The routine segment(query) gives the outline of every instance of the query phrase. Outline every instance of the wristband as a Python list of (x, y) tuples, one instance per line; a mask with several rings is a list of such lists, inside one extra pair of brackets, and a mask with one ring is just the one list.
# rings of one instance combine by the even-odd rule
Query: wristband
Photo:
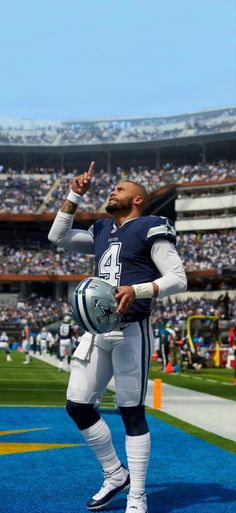
[(134, 287), (135, 295), (136, 299), (148, 299), (153, 298), (154, 294), (154, 288), (152, 282), (145, 282), (147, 283), (143, 283), (132, 285), (133, 289)]
[(79, 204), (81, 200), (81, 196), (73, 191), (74, 190), (70, 190), (69, 195), (68, 193), (67, 200), (68, 200), (78, 205)]

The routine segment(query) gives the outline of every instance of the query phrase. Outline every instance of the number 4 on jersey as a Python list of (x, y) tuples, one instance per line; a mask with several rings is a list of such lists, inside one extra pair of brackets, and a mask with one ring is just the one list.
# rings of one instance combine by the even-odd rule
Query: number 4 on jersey
[(100, 259), (98, 266), (98, 270), (99, 276), (110, 282), (109, 283), (113, 286), (119, 286), (120, 282), (120, 276), (122, 264), (119, 261), (119, 256), (121, 248), (122, 242), (116, 243), (111, 243), (108, 249), (105, 251)]

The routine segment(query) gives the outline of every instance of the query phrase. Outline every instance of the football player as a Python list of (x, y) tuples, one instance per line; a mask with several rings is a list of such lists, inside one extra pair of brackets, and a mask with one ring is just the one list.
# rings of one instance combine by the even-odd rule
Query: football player
[(4, 330), (1, 334), (0, 339), (0, 350), (4, 350), (6, 354), (6, 360), (7, 362), (11, 362), (12, 360), (11, 353), (9, 345), (9, 338), (6, 332)]
[[(91, 511), (103, 509), (118, 493), (130, 489), (125, 513), (147, 513), (147, 500), (145, 490), (145, 484), (150, 451), (150, 436), (145, 414), (144, 406), (153, 341), (153, 334), (150, 319), (152, 297), (162, 298), (186, 290), (187, 282), (183, 267), (175, 248), (176, 236), (173, 224), (166, 217), (152, 216), (141, 216), (143, 207), (147, 197), (146, 190), (139, 184), (129, 181), (120, 181), (111, 192), (106, 210), (112, 217), (96, 221), (88, 231), (72, 229), (73, 217), (82, 198), (89, 188), (95, 164), (93, 161), (88, 171), (73, 179), (71, 191), (55, 219), (49, 234), (49, 240), (60, 247), (84, 254), (95, 254), (96, 275), (106, 280), (118, 289), (115, 297), (119, 303), (117, 311), (121, 319), (119, 330), (101, 335), (92, 335), (87, 332), (82, 336), (81, 341), (73, 356), (71, 373), (67, 393), (67, 411), (78, 427), (87, 443), (93, 450), (102, 467), (104, 479), (101, 489), (88, 501), (87, 508)], [(94, 406), (95, 400), (101, 396), (113, 375), (116, 385), (116, 401), (125, 427), (126, 437), (125, 443), (128, 463), (128, 471), (121, 463), (113, 445), (110, 430)]]
[(41, 331), (38, 334), (36, 339), (37, 343), (37, 344), (40, 348), (40, 352), (43, 357), (44, 359), (48, 351), (49, 347), (53, 347), (54, 341), (53, 335), (48, 331), (46, 327), (42, 327)]
[(64, 367), (64, 360), (67, 359), (67, 363), (69, 367), (72, 351), (72, 344), (73, 332), (71, 324), (71, 318), (69, 315), (65, 315), (63, 319), (63, 320), (59, 326), (58, 334), (59, 344), (59, 356), (60, 362), (59, 367), (59, 371), (62, 371)]
[(23, 351), (25, 355), (25, 359), (23, 362), (23, 364), (30, 364), (30, 360), (31, 361), (29, 350), (30, 352), (30, 328), (27, 320), (26, 319), (22, 319), (21, 323), (22, 327), (21, 333), (22, 337), (22, 351)]

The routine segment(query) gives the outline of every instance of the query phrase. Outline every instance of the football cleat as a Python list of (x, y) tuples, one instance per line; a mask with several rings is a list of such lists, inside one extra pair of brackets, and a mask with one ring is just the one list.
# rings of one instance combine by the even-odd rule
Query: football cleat
[(147, 506), (147, 499), (146, 494), (144, 494), (140, 496), (136, 496), (128, 495), (127, 500), (127, 506), (125, 512), (126, 513), (148, 513)]
[(80, 282), (73, 292), (70, 298), (71, 309), (72, 317), (82, 330), (87, 331), (93, 334), (107, 333), (115, 329), (118, 325), (120, 321), (120, 318), (116, 311), (118, 304), (115, 298), (116, 290), (108, 282), (98, 277), (90, 277)]
[(128, 470), (122, 465), (118, 469), (111, 473), (103, 472), (104, 478), (105, 478), (102, 486), (98, 493), (93, 496), (91, 500), (87, 504), (87, 509), (90, 511), (97, 511), (101, 510), (111, 502), (119, 493), (129, 490), (130, 484), (130, 479)]

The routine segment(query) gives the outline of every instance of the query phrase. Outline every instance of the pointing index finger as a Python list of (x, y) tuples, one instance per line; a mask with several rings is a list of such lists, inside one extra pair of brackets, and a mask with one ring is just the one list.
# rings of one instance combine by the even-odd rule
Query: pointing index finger
[(92, 177), (95, 166), (95, 161), (92, 161), (89, 167), (88, 172), (88, 176), (91, 177)]

